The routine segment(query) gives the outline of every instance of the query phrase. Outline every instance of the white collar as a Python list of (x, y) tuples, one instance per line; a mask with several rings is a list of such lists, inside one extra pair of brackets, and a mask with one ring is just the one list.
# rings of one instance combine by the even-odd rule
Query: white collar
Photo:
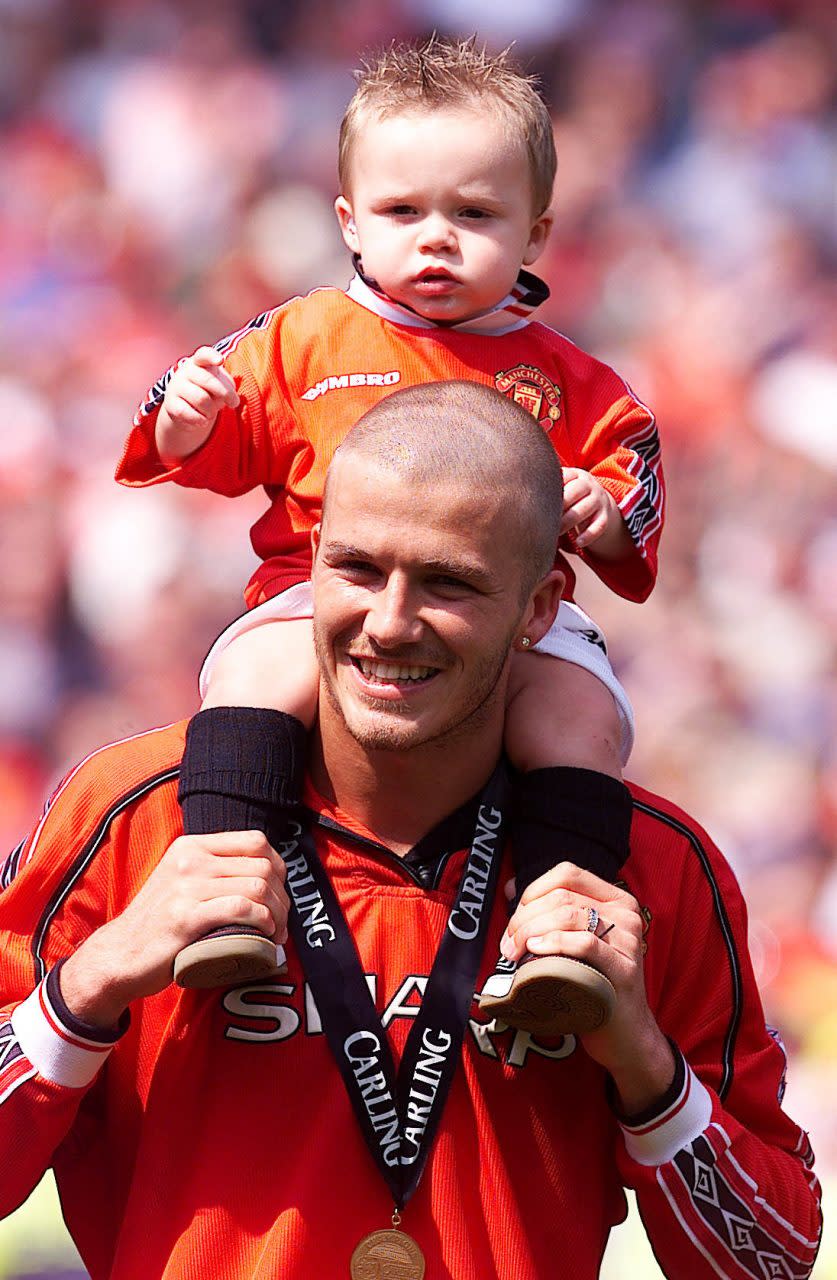
[(490, 310), (467, 320), (452, 325), (440, 324), (422, 317), (408, 307), (394, 301), (381, 291), (371, 279), (362, 274), (361, 266), (356, 262), (356, 272), (347, 290), (348, 296), (365, 308), (391, 323), (419, 329), (501, 336), (526, 327), (530, 322), (535, 312), (549, 296), (549, 288), (539, 277), (522, 270), (511, 292)]

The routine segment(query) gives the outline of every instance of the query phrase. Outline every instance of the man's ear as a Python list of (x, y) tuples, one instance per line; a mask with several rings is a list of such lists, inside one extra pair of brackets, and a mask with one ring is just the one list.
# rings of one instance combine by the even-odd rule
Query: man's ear
[(351, 206), (347, 199), (342, 195), (337, 197), (334, 203), (334, 207), (344, 242), (353, 254), (361, 254), (360, 243)]
[(311, 537), (312, 559), (315, 562), (316, 560), (321, 539), (321, 522), (319, 522), (312, 527), (310, 537)]
[[(555, 568), (537, 584), (531, 593), (515, 636), (514, 648), (527, 648), (536, 644), (546, 635), (555, 620), (566, 582), (565, 574)], [(524, 645), (524, 638), (528, 643)]]

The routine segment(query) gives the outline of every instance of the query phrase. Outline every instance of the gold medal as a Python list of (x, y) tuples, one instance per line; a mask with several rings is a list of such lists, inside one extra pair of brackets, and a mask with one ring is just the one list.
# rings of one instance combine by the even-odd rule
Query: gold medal
[(351, 1280), (422, 1280), (425, 1273), (425, 1261), (419, 1245), (403, 1231), (394, 1229), (383, 1229), (371, 1233), (359, 1242), (353, 1253), (350, 1264)]

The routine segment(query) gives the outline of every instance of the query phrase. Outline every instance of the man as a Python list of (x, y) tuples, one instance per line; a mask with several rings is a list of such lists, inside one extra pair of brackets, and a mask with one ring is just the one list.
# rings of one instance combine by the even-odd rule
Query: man
[[(595, 1278), (610, 1227), (625, 1215), (624, 1185), (635, 1186), (654, 1251), (671, 1277), (809, 1276), (819, 1240), (819, 1211), (807, 1137), (780, 1111), (784, 1054), (765, 1028), (745, 945), (745, 910), (730, 870), (703, 833), (669, 804), (634, 788), (636, 819), (624, 891), (564, 863), (530, 886), (510, 921), (501, 891), (510, 871), (502, 837), (507, 795), (500, 758), (511, 652), (543, 634), (556, 611), (562, 578), (551, 569), (561, 475), (543, 432), (524, 411), (486, 388), (454, 382), (394, 394), (360, 422), (334, 459), (315, 545), (315, 630), (322, 681), (304, 814), (281, 859), (258, 833), (181, 837), (175, 790), (183, 726), (161, 729), (93, 755), (61, 785), (35, 832), (7, 863), (0, 906), (3, 950), (2, 1212), (15, 1208), (50, 1163), (55, 1167), (67, 1222), (93, 1277), (414, 1277)], [(545, 1042), (479, 1018), (474, 1000), (501, 950), (507, 955), (560, 952), (596, 962), (617, 990), (617, 1012), (601, 1032)], [(172, 959), (183, 944), (228, 920), (255, 924), (282, 943), (291, 924), (288, 968), (274, 979), (214, 993), (172, 987)]]

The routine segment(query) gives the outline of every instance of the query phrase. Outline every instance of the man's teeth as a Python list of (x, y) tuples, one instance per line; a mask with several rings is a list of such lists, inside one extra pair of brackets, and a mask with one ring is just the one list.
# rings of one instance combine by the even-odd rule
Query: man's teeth
[(356, 660), (362, 672), (366, 677), (384, 681), (417, 681), (425, 679), (435, 672), (435, 668), (424, 666), (385, 663), (361, 658)]

